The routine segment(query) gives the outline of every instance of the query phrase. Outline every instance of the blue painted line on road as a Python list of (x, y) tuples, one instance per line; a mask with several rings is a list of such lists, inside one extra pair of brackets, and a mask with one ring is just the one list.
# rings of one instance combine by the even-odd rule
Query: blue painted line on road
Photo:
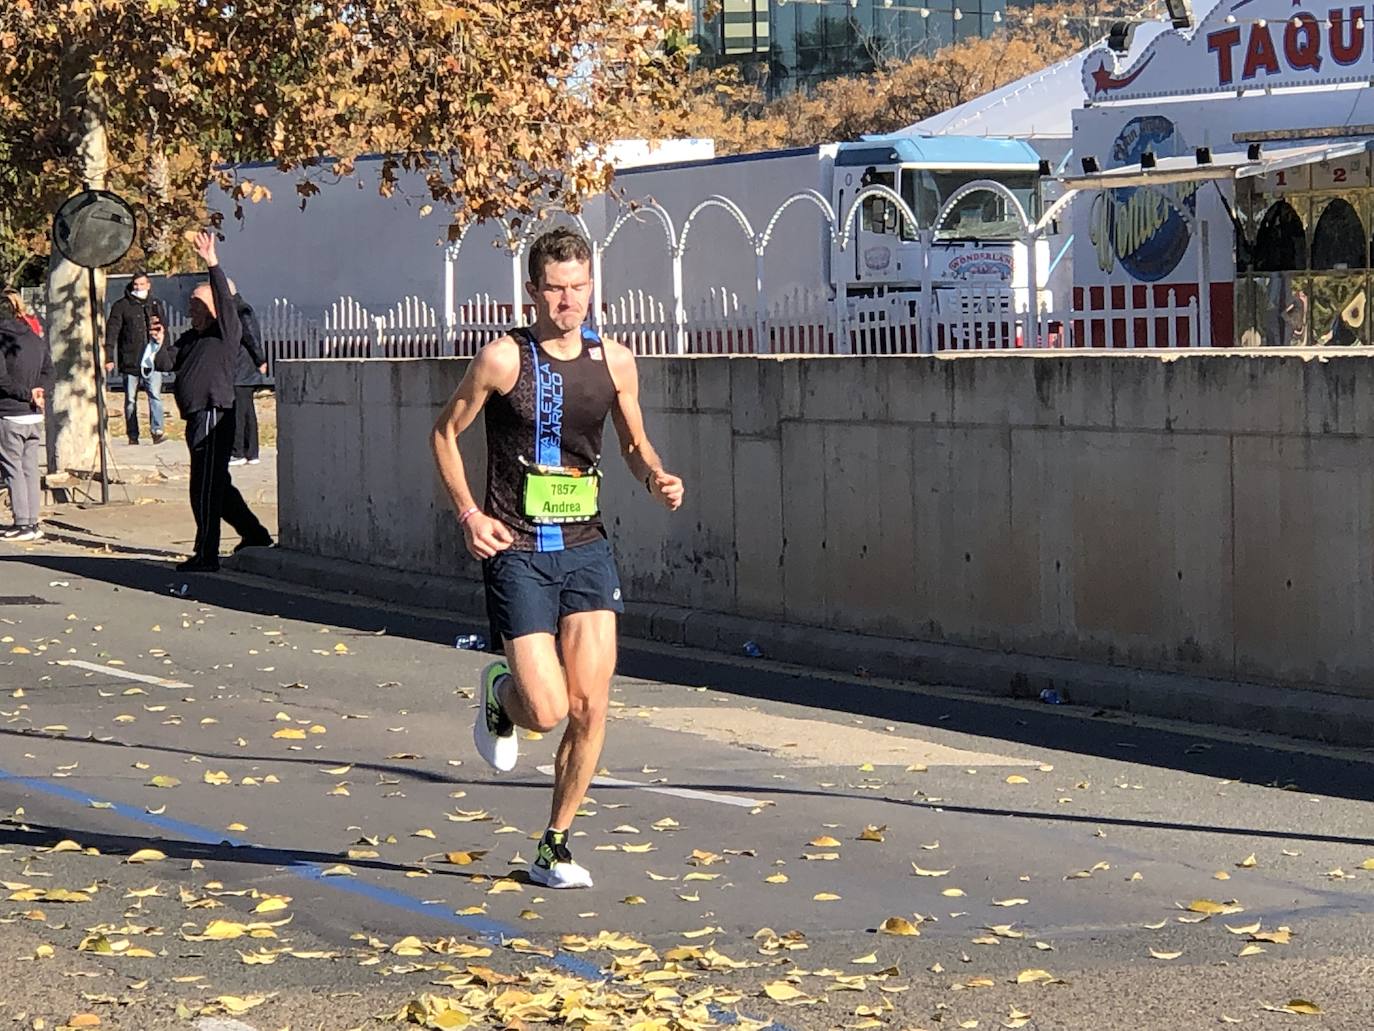
[[(521, 936), (518, 929), (484, 916), (460, 914), (426, 904), (402, 892), (366, 882), (338, 877), (325, 877), (323, 864), (297, 861), (283, 864), (284, 870), (293, 876), (393, 908), (457, 925), (495, 944)], [(151, 826), (201, 844), (273, 849), (273, 846), (259, 845), (231, 837), (213, 829), (162, 815), (149, 813), (144, 809), (98, 798), (66, 786), (0, 769), (0, 783), (12, 783), (84, 806), (100, 801), (103, 810), (140, 824)], [(570, 953), (560, 951), (550, 958), (553, 963), (573, 975), (592, 982), (611, 978), (595, 964)], [(735, 1014), (712, 1003), (710, 1009), (714, 1018), (728, 1024), (736, 1020)], [(786, 1025), (775, 1022), (764, 1031), (793, 1031)]]

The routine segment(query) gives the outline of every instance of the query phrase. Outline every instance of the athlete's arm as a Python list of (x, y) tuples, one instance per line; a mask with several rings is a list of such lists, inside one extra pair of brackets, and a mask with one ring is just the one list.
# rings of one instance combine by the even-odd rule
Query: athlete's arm
[(431, 447), (439, 474), (454, 510), (460, 517), (471, 509), (478, 509), (461, 522), (468, 551), (477, 559), (487, 559), (513, 544), (514, 536), (507, 526), (483, 513), (477, 505), (469, 485), (459, 445), (459, 437), (471, 426), (493, 392), (512, 388), (519, 374), (519, 354), (514, 339), (504, 337), (483, 347), (469, 365), (459, 386), (445, 406), (434, 426), (431, 437)]
[(645, 431), (639, 397), (639, 383), (634, 354), (629, 348), (609, 339), (603, 340), (610, 372), (617, 391), (616, 402), (612, 410), (612, 417), (625, 462), (634, 476), (670, 511), (678, 509), (682, 503), (685, 489), (681, 478), (665, 470)]

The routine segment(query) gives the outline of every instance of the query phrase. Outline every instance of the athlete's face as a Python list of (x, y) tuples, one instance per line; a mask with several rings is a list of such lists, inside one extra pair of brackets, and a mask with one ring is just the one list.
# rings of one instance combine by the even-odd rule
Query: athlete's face
[(561, 332), (568, 333), (577, 329), (586, 319), (591, 295), (592, 285), (589, 262), (573, 260), (545, 264), (542, 283), (526, 285), (536, 305), (536, 316), (555, 325)]

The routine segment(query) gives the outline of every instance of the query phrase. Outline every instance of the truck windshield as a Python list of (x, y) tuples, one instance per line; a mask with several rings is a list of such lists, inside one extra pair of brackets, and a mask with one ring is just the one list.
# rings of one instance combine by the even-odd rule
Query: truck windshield
[[(1040, 213), (1039, 180), (1037, 171), (1015, 172), (971, 169), (949, 170), (903, 169), (901, 194), (917, 215), (923, 228), (935, 228), (940, 238), (1010, 238), (1019, 235), (1022, 227), (1020, 217), (1001, 194), (981, 189), (966, 196), (937, 228), (934, 223), (939, 211), (961, 187), (978, 180), (991, 180), (1004, 186), (1014, 195), (1030, 219), (1037, 219)], [(908, 229), (903, 229), (904, 239), (914, 239), (915, 234)]]

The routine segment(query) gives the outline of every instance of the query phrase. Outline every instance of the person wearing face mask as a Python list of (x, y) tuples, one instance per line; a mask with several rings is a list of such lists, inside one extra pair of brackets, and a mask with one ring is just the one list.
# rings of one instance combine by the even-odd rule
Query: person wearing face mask
[(123, 376), (125, 391), (124, 412), (127, 438), (130, 444), (139, 444), (138, 395), (140, 389), (148, 395), (149, 420), (153, 443), (160, 444), (164, 438), (164, 414), (161, 396), (161, 372), (147, 367), (143, 359), (151, 337), (150, 329), (154, 314), (166, 320), (160, 303), (151, 298), (151, 282), (148, 274), (140, 272), (129, 280), (125, 294), (111, 308), (107, 322), (105, 338), (105, 369), (107, 376), (117, 373)]

